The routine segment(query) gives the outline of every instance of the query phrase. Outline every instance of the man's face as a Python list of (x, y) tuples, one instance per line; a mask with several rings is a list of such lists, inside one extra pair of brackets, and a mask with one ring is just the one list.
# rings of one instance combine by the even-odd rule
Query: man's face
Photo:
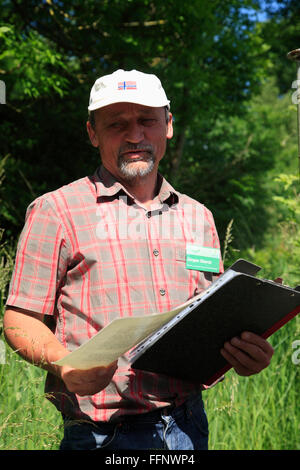
[(164, 154), (166, 149), (166, 139), (171, 138), (173, 134), (171, 112), (168, 124), (166, 121), (165, 108), (155, 108), (129, 103), (115, 103), (95, 111), (95, 129), (92, 128), (88, 121), (87, 128), (91, 141), (94, 146), (99, 148), (103, 165), (108, 170), (117, 178), (129, 181), (134, 179), (139, 176), (141, 177), (145, 176), (158, 168), (158, 165)]

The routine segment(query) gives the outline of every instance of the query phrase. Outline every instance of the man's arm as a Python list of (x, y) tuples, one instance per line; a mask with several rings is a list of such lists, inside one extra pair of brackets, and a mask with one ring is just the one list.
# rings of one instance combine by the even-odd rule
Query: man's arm
[(49, 328), (43, 323), (44, 315), (38, 313), (12, 307), (6, 309), (4, 317), (4, 330), (6, 339), (11, 348), (17, 352), (23, 359), (44, 369), (61, 378), (70, 392), (76, 393), (81, 396), (92, 395), (105, 388), (111, 380), (117, 368), (117, 361), (106, 367), (99, 367), (87, 370), (82, 370), (74, 369), (68, 366), (58, 366), (53, 363), (70, 353), (58, 340)]
[(248, 332), (243, 332), (240, 337), (234, 337), (232, 340), (225, 343), (221, 353), (226, 360), (230, 363), (238, 374), (242, 376), (248, 376), (259, 373), (261, 371), (269, 365), (274, 352), (272, 346), (264, 339), (258, 335)]

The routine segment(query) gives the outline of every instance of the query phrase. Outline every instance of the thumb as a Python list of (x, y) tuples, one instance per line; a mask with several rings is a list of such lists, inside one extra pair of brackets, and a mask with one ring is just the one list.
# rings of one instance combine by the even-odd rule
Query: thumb
[(114, 361), (114, 362), (106, 366), (99, 367), (98, 374), (99, 376), (103, 376), (103, 375), (111, 373), (113, 374), (116, 370), (118, 365), (118, 361)]

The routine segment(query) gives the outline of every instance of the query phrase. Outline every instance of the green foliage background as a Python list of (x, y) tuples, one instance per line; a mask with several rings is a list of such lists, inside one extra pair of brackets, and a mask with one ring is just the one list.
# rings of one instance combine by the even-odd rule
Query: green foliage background
[[(89, 144), (85, 128), (89, 91), (96, 78), (119, 68), (134, 68), (157, 74), (161, 79), (171, 102), (175, 132), (161, 165), (161, 171), (176, 188), (202, 202), (213, 211), (219, 233), (226, 266), (238, 257), (244, 257), (264, 267), (262, 275), (268, 278), (283, 277), (285, 283), (293, 286), (300, 283), (299, 176), (297, 158), (297, 107), (292, 101), (292, 83), (296, 78), (296, 65), (287, 60), (287, 52), (298, 47), (300, 14), (297, 0), (215, 0), (211, 1), (111, 0), (80, 2), (76, 0), (0, 0), (0, 79), (6, 84), (6, 105), (0, 105), (0, 284), (1, 302), (0, 327), (18, 237), (23, 225), (26, 207), (35, 197), (94, 171), (99, 164), (99, 155)], [(278, 352), (269, 369), (257, 377), (245, 380), (232, 376), (226, 385), (209, 390), (208, 411), (212, 419), (212, 448), (261, 448), (266, 449), (299, 448), (299, 368), (290, 361), (292, 341), (300, 338), (299, 319), (295, 320), (270, 340)], [(43, 404), (43, 372), (21, 361), (11, 352), (7, 350), (7, 363), (0, 366), (0, 448), (56, 448), (61, 432), (56, 412)], [(249, 442), (248, 430), (251, 422), (252, 437)], [(13, 445), (12, 432), (16, 433), (17, 439)], [(226, 431), (229, 421), (232, 432)], [(26, 402), (20, 401), (20, 393)]]

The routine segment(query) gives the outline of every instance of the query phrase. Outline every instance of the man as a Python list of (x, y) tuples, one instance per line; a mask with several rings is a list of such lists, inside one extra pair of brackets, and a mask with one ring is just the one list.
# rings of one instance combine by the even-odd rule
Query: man
[[(65, 419), (65, 434), (60, 449), (207, 449), (208, 429), (201, 394), (206, 385), (185, 382), (174, 378), (131, 369), (126, 354), (109, 366), (83, 370), (52, 364), (85, 342), (115, 318), (127, 316), (146, 315), (170, 310), (208, 287), (213, 279), (212, 273), (186, 268), (186, 243), (219, 249), (219, 242), (212, 215), (203, 205), (174, 190), (158, 172), (159, 163), (165, 153), (167, 140), (172, 138), (173, 130), (169, 102), (158, 78), (141, 72), (120, 70), (98, 79), (91, 90), (87, 128), (91, 144), (99, 149), (102, 165), (92, 177), (87, 177), (38, 198), (28, 208), (25, 226), (20, 238), (4, 321), (7, 342), (24, 358), (48, 370), (46, 390)], [(249, 332), (225, 344), (222, 353), (239, 374), (247, 376), (260, 371), (269, 364), (273, 351), (268, 342)], [(54, 319), (54, 333), (44, 320)], [(220, 259), (219, 272), (223, 269)]]

